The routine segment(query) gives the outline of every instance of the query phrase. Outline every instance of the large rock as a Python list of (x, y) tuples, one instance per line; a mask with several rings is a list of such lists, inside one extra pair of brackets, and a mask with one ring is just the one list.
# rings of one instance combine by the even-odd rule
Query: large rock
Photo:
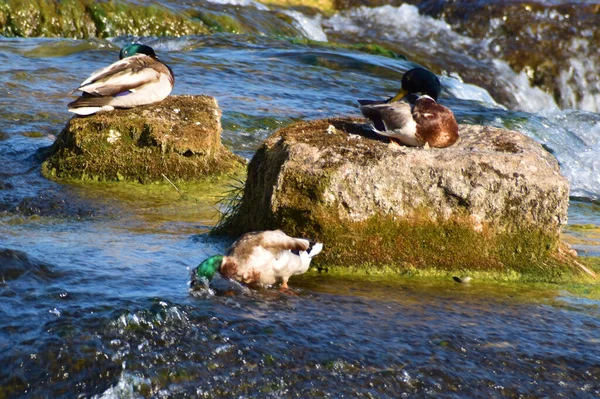
[(565, 272), (559, 268), (544, 269), (558, 251), (561, 226), (566, 223), (569, 192), (568, 182), (560, 173), (557, 161), (535, 141), (517, 132), (482, 126), (460, 125), (460, 142), (446, 149), (412, 148), (394, 145), (372, 136), (362, 120), (346, 119), (332, 119), (297, 123), (279, 130), (265, 141), (250, 163), (242, 200), (235, 212), (219, 228), (234, 234), (255, 230), (283, 228), (287, 233), (324, 241), (326, 249), (320, 257), (320, 263), (349, 266), (372, 265), (412, 270), (420, 268), (456, 270), (473, 269), (510, 273), (543, 272), (554, 277)]
[(171, 180), (184, 180), (193, 181), (237, 171), (245, 165), (244, 160), (227, 150), (221, 143), (221, 112), (214, 97), (204, 96), (172, 96), (159, 103), (135, 108), (100, 113), (87, 117), (72, 117), (50, 149), (48, 157), (43, 166), (44, 174), (51, 176), (74, 179), (116, 181), (123, 180), (145, 182), (165, 181), (165, 177)]

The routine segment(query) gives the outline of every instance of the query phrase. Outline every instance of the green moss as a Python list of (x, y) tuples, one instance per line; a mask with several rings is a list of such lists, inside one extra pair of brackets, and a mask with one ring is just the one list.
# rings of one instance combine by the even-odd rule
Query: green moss
[(600, 227), (594, 224), (584, 224), (586, 225), (578, 224), (573, 224), (566, 227), (570, 230), (577, 231), (585, 231), (598, 230)]
[(116, 1), (109, 1), (97, 2), (90, 0), (38, 0), (34, 1), (4, 0), (0, 5), (0, 34), (10, 37), (33, 37), (37, 36), (82, 38), (95, 37), (112, 37), (125, 35), (144, 36), (178, 36), (207, 33), (208, 29), (199, 21), (195, 21), (184, 15), (177, 14), (165, 8), (155, 5), (140, 5)]
[(288, 227), (300, 235), (305, 231), (313, 234), (311, 238), (325, 243), (326, 250), (314, 261), (316, 266), (328, 266), (342, 265), (371, 273), (378, 272), (414, 275), (451, 275), (476, 272), (493, 275), (502, 280), (510, 280), (559, 282), (581, 274), (578, 269), (556, 258), (556, 238), (536, 230), (494, 233), (487, 231), (480, 232), (474, 231), (467, 218), (442, 221), (434, 221), (423, 216), (413, 215), (410, 219), (396, 220), (390, 217), (376, 216), (362, 222), (353, 222), (337, 220), (324, 220), (323, 216), (319, 217), (320, 229), (298, 224)]
[(361, 43), (351, 44), (332, 42), (321, 42), (302, 37), (295, 37), (288, 40), (292, 43), (307, 46), (323, 48), (340, 49), (348, 49), (362, 52), (370, 54), (384, 56), (384, 57), (406, 59), (406, 57), (398, 54), (378, 44), (367, 44)]
[(238, 20), (232, 16), (225, 13), (215, 12), (200, 12), (195, 16), (214, 32), (226, 32), (238, 34), (249, 33), (248, 29)]
[(594, 281), (575, 264), (575, 258), (559, 254), (556, 237), (550, 236), (543, 232), (535, 230), (495, 233), (489, 231), (475, 232), (466, 220), (450, 220), (442, 222), (429, 220), (425, 217), (415, 217), (399, 221), (389, 217), (376, 216), (362, 222), (355, 223), (347, 221), (334, 220), (324, 223), (323, 218), (318, 218), (321, 224), (318, 229), (305, 223), (285, 226), (284, 231), (293, 231), (297, 235), (310, 237), (325, 244), (325, 250), (312, 261), (315, 268), (338, 274), (397, 275), (416, 277), (443, 278), (466, 274), (481, 280), (561, 283), (575, 281)]
[(117, 110), (84, 118), (75, 117), (71, 119), (52, 147), (42, 167), (42, 171), (46, 177), (70, 180), (99, 181), (133, 181), (143, 183), (173, 181), (196, 181), (223, 175), (234, 174), (245, 168), (245, 161), (222, 146), (220, 140), (220, 112), (213, 97), (203, 96), (171, 96), (162, 102), (129, 110)]
[(22, 135), (26, 137), (33, 138), (41, 138), (46, 136), (41, 132), (37, 131), (29, 131), (27, 132), (23, 132)]

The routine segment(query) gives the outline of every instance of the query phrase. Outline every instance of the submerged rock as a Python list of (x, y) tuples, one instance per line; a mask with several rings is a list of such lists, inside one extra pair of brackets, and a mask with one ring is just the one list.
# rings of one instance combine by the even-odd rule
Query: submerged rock
[[(459, 143), (444, 149), (427, 149), (396, 146), (373, 137), (362, 120), (348, 119), (331, 119), (297, 123), (279, 130), (265, 141), (250, 163), (243, 197), (235, 212), (222, 223), (220, 231), (238, 234), (248, 231), (281, 228), (289, 234), (308, 237), (323, 242), (327, 249), (317, 263), (346, 266), (391, 267), (398, 270), (425, 268), (455, 270), (474, 269), (504, 273), (526, 273), (547, 267), (549, 258), (558, 252), (560, 227), (566, 223), (569, 192), (568, 181), (560, 174), (557, 161), (535, 141), (518, 132), (484, 126), (461, 125)], [(552, 268), (546, 271), (554, 276), (558, 269)]]
[(72, 117), (50, 149), (43, 166), (44, 175), (70, 179), (113, 181), (122, 180), (148, 182), (171, 180), (183, 180), (196, 181), (207, 177), (234, 172), (246, 165), (242, 158), (233, 154), (221, 144), (221, 112), (215, 98), (207, 96), (172, 96), (159, 103), (145, 106), (100, 113), (87, 117)]

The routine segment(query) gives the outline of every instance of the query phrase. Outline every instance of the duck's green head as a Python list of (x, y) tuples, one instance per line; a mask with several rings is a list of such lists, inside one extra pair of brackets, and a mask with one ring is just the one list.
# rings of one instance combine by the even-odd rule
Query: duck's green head
[(196, 278), (200, 278), (203, 277), (210, 281), (214, 275), (219, 269), (223, 261), (224, 257), (223, 255), (215, 255), (206, 259), (196, 268), (195, 275)]
[(399, 100), (408, 94), (425, 94), (431, 96), (436, 102), (441, 92), (441, 83), (435, 74), (421, 67), (417, 67), (406, 72), (403, 76), (401, 82), (401, 91), (389, 101), (392, 102)]
[(152, 57), (156, 58), (157, 57), (153, 49), (149, 46), (138, 43), (133, 43), (124, 46), (120, 51), (119, 58), (122, 59), (129, 57), (136, 54), (145, 54)]

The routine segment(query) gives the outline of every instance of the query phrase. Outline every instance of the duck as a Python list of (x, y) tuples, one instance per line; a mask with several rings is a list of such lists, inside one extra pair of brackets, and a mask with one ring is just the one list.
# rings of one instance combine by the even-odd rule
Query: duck
[(323, 243), (312, 244), (307, 239), (291, 237), (280, 230), (269, 230), (245, 233), (230, 246), (224, 255), (214, 255), (204, 260), (192, 271), (191, 280), (192, 289), (201, 281), (211, 281), (218, 272), (219, 277), (228, 278), (252, 287), (268, 287), (280, 282), (280, 290), (284, 292), (291, 291), (288, 285), (288, 281), (291, 276), (305, 273), (309, 268), (312, 258), (321, 252), (323, 248)]
[(100, 111), (111, 111), (117, 108), (130, 108), (162, 101), (170, 94), (174, 86), (174, 75), (171, 68), (159, 60), (155, 52), (150, 46), (138, 43), (130, 43), (121, 49), (119, 55), (120, 60), (106, 67), (96, 71), (72, 92), (82, 91), (82, 95), (74, 101), (68, 104), (68, 111), (82, 116), (95, 114)]
[(400, 91), (394, 96), (386, 100), (358, 100), (362, 115), (371, 121), (373, 131), (379, 135), (387, 137), (391, 140), (407, 146), (444, 148), (453, 145), (459, 138), (457, 122), (452, 111), (446, 107), (436, 102), (441, 92), (441, 84), (436, 75), (424, 68), (417, 67), (407, 71), (402, 78)]

